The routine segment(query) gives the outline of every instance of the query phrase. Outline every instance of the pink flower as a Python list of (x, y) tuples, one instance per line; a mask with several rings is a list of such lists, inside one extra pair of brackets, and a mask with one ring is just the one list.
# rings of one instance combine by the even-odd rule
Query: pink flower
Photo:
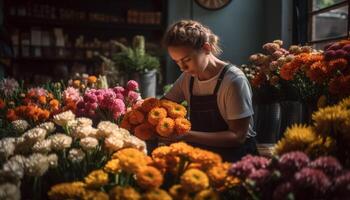
[(321, 170), (327, 175), (330, 177), (333, 177), (341, 173), (342, 169), (342, 167), (341, 165), (336, 158), (329, 156), (323, 156), (325, 157), (320, 157), (315, 160), (309, 164), (309, 167)]
[(349, 188), (350, 182), (350, 171), (342, 175), (335, 178), (334, 183), (334, 191), (332, 197), (333, 195), (334, 199), (345, 199), (349, 197), (350, 191), (350, 186)]
[(133, 80), (129, 80), (127, 83), (127, 87), (126, 85), (127, 90), (132, 91), (137, 91), (139, 88), (139, 86), (137, 82)]
[(123, 87), (119, 86), (115, 87), (114, 86), (113, 91), (117, 94), (123, 94), (125, 90)]
[(281, 171), (282, 175), (286, 177), (292, 176), (294, 173), (307, 166), (310, 160), (309, 160), (308, 156), (304, 153), (299, 151), (294, 151), (296, 152), (290, 152), (285, 154), (280, 157), (279, 161), (278, 166)]
[(64, 90), (62, 95), (64, 100), (67, 101), (67, 100), (71, 100), (76, 102), (80, 100), (81, 98), (80, 94), (78, 89), (72, 87), (68, 87), (66, 90)]
[(124, 100), (125, 99), (123, 94), (121, 93), (116, 93), (116, 98), (119, 99)]
[(133, 104), (134, 103), (139, 99), (140, 95), (138, 92), (133, 91), (129, 91), (127, 95), (127, 99), (129, 104)]
[(284, 182), (282, 183), (276, 187), (273, 193), (273, 200), (289, 199), (288, 198), (288, 196), (293, 190), (294, 189), (292, 183), (288, 182)]
[(15, 79), (9, 78), (5, 79), (3, 79), (0, 83), (0, 89), (5, 96), (7, 97), (12, 96), (13, 93), (17, 90), (19, 86), (18, 82)]
[(260, 186), (264, 184), (269, 181), (270, 176), (271, 174), (269, 170), (265, 169), (260, 169), (258, 170), (257, 170), (251, 173), (248, 177), (250, 179), (254, 181), (255, 183), (256, 184)]
[(35, 87), (37, 88), (32, 88), (28, 90), (28, 93), (33, 93), (37, 96), (46, 96), (48, 93), (48, 91), (41, 87)]

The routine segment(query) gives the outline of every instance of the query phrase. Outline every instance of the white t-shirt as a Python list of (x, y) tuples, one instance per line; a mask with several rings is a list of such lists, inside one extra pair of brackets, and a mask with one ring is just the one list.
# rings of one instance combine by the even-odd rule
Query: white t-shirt
[[(238, 68), (236, 66), (230, 65), (222, 81), (217, 93), (217, 97), (218, 107), (222, 116), (224, 120), (232, 120), (239, 119), (251, 116), (249, 128), (248, 132), (247, 137), (252, 137), (256, 136), (256, 132), (253, 129), (253, 119), (252, 92), (250, 85), (248, 80), (242, 71)], [(170, 90), (165, 96), (168, 99), (177, 102), (181, 102), (185, 100), (190, 104), (190, 96), (189, 87), (191, 75), (187, 73), (182, 73), (178, 79), (175, 82)], [(222, 70), (220, 72), (209, 80), (201, 81), (196, 77), (194, 78), (193, 89), (193, 95), (200, 96), (213, 94), (218, 78)]]

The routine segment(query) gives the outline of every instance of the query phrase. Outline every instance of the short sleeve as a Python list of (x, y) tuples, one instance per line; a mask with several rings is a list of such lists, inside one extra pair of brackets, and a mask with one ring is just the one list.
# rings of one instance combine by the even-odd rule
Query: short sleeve
[(172, 87), (166, 95), (165, 93), (165, 98), (175, 102), (177, 102), (179, 103), (185, 100), (183, 89), (184, 81), (184, 73), (182, 73), (179, 78), (175, 81)]
[(229, 120), (239, 119), (251, 116), (254, 114), (252, 103), (252, 91), (249, 82), (246, 77), (243, 74), (242, 76), (238, 76), (228, 82), (227, 92), (225, 94), (225, 103), (226, 119)]

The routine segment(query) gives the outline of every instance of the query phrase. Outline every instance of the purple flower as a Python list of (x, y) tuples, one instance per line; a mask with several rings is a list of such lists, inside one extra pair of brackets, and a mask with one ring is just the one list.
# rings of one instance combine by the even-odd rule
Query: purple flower
[(12, 96), (14, 92), (18, 89), (19, 85), (17, 81), (16, 80), (11, 78), (6, 78), (8, 79), (3, 79), (0, 83), (0, 89), (5, 96), (6, 97)]
[(335, 54), (337, 58), (341, 58), (346, 56), (347, 55), (347, 51), (340, 49), (339, 49), (335, 51)]
[(295, 152), (290, 152), (285, 154), (280, 157), (278, 167), (280, 170), (283, 176), (288, 177), (292, 175), (304, 167), (308, 165), (309, 161), (310, 161), (308, 157), (305, 153), (298, 151), (293, 151)]
[(336, 52), (333, 50), (327, 50), (327, 52), (326, 50), (324, 54), (326, 59), (329, 60), (334, 59), (336, 56)]
[(321, 170), (322, 171), (329, 177), (333, 177), (339, 175), (342, 170), (342, 166), (341, 165), (336, 158), (329, 156), (323, 156), (325, 157), (320, 157), (309, 164), (309, 167)]
[(229, 172), (233, 175), (234, 175), (243, 179), (244, 179), (250, 175), (253, 172), (260, 169), (263, 169), (267, 167), (270, 161), (266, 158), (264, 157), (247, 155), (247, 156), (244, 157), (239, 161), (233, 164), (232, 165)]
[(323, 195), (327, 193), (330, 188), (331, 184), (331, 182), (328, 178), (321, 170), (305, 167), (294, 175), (294, 184), (297, 188), (297, 199), (303, 199), (323, 197)]
[(260, 185), (264, 185), (263, 184), (268, 182), (269, 179), (271, 174), (269, 170), (265, 169), (260, 169), (255, 171), (254, 171), (247, 177), (252, 180), (256, 183), (256, 184), (260, 186)]
[(127, 83), (127, 87), (126, 85), (127, 90), (132, 91), (137, 91), (139, 88), (139, 86), (137, 82), (133, 80), (129, 80)]
[(342, 49), (348, 52), (350, 52), (350, 44), (348, 44), (344, 46), (343, 47)]
[(261, 156), (257, 156), (247, 155), (242, 158), (243, 161), (251, 163), (255, 166), (256, 169), (266, 168), (269, 165), (270, 161), (270, 160), (265, 157)]
[(350, 190), (350, 171), (349, 171), (345, 173), (344, 174), (339, 176), (335, 178), (334, 182), (334, 186), (333, 195), (332, 195), (334, 199), (344, 199), (349, 198)]
[(282, 183), (276, 187), (273, 193), (273, 200), (282, 200), (287, 199), (287, 197), (291, 192), (292, 194), (294, 187), (293, 189), (293, 184), (289, 182), (284, 182)]

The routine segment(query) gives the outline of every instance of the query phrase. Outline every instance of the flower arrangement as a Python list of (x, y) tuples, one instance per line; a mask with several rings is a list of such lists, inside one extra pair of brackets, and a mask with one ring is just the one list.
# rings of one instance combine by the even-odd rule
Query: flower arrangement
[[(111, 160), (107, 162), (104, 167), (93, 171), (80, 182), (68, 182), (58, 184), (52, 187), (48, 194), (50, 199), (83, 198), (91, 193), (100, 194), (105, 199), (157, 199), (161, 200), (172, 199), (220, 199), (219, 190), (239, 184), (237, 178), (228, 175), (230, 163), (222, 163), (220, 156), (214, 153), (190, 146), (185, 143), (180, 142), (167, 146), (158, 147), (148, 156), (136, 149), (132, 148), (128, 148), (122, 149), (114, 153)], [(66, 190), (66, 188), (76, 188), (75, 190)]]
[[(87, 118), (76, 118), (74, 114), (70, 111), (66, 111), (53, 116), (53, 122), (48, 122), (42, 123), (33, 128), (28, 130), (25, 121), (15, 121), (17, 129), (27, 130), (26, 131), (18, 137), (7, 137), (0, 140), (0, 171), (2, 183), (13, 184), (17, 186), (22, 185), (22, 194), (26, 198), (38, 199), (43, 198), (48, 186), (61, 182), (75, 180), (86, 176), (91, 171), (99, 168), (105, 165), (115, 151), (125, 148), (133, 148), (137, 149), (141, 152), (146, 152), (146, 143), (132, 135), (126, 130), (118, 127), (118, 125), (108, 121), (101, 121), (95, 129), (91, 119)], [(34, 191), (27, 191), (32, 187)]]
[(126, 113), (121, 123), (121, 127), (129, 130), (135, 134), (139, 138), (143, 140), (147, 140), (151, 138), (156, 134), (157, 134), (163, 137), (169, 137), (173, 135), (182, 135), (187, 133), (191, 128), (191, 124), (186, 118), (187, 111), (185, 107), (181, 105), (171, 101), (165, 100), (159, 100), (155, 98), (148, 98), (138, 105), (134, 106), (131, 110)]
[(76, 73), (73, 77), (72, 79), (68, 80), (68, 87), (72, 87), (77, 89), (83, 93), (87, 90), (90, 89), (97, 89), (108, 88), (108, 86), (106, 78), (103, 76), (99, 75), (99, 77), (97, 77), (93, 75), (86, 74), (82, 74)]

